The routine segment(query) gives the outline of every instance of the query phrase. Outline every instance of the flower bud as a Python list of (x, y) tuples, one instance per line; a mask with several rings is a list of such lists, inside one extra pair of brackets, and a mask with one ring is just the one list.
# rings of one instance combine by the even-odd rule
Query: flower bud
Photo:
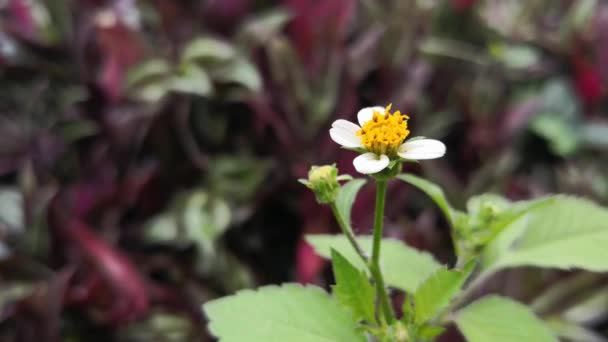
[(340, 188), (339, 180), (348, 179), (343, 176), (338, 176), (338, 169), (333, 165), (324, 165), (322, 166), (312, 166), (308, 174), (308, 179), (300, 179), (299, 181), (303, 184), (312, 189), (315, 194), (316, 198), (319, 203), (330, 203), (334, 201)]

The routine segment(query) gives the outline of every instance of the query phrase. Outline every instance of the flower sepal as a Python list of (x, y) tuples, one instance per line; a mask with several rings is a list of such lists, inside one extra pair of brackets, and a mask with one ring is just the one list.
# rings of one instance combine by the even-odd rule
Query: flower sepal
[(398, 175), (401, 171), (402, 167), (402, 159), (395, 159), (390, 161), (389, 165), (384, 169), (377, 173), (369, 174), (377, 181), (387, 181), (393, 178)]

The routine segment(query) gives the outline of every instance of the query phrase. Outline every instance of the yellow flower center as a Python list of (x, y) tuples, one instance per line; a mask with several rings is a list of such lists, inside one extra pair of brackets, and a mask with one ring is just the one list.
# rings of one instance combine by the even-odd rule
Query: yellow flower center
[(391, 104), (385, 108), (384, 113), (374, 110), (372, 119), (365, 123), (360, 130), (356, 132), (357, 136), (361, 137), (362, 144), (366, 149), (379, 155), (395, 156), (399, 147), (409, 134), (407, 123), (409, 116), (402, 114), (398, 111), (390, 114)]

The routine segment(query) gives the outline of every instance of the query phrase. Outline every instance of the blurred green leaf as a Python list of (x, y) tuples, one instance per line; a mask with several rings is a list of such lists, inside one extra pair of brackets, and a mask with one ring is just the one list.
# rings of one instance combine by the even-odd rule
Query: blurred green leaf
[(56, 123), (54, 129), (65, 141), (70, 142), (78, 140), (82, 138), (89, 137), (94, 135), (98, 133), (99, 128), (95, 122), (88, 120), (79, 119), (75, 120), (68, 120)]
[(211, 80), (205, 71), (197, 65), (189, 63), (183, 64), (178, 72), (173, 78), (171, 87), (174, 91), (204, 96), (210, 95), (213, 91)]
[(209, 330), (223, 342), (240, 342), (244, 341), (255, 342), (280, 341), (301, 342), (319, 342), (336, 341), (363, 342), (367, 340), (359, 330), (356, 323), (352, 318), (349, 312), (332, 299), (328, 294), (318, 287), (305, 286), (294, 284), (285, 284), (281, 286), (270, 286), (262, 287), (254, 291), (250, 290), (240, 291), (234, 295), (215, 300), (204, 304), (203, 309), (210, 319)]
[(553, 333), (562, 339), (569, 342), (608, 342), (607, 338), (597, 333), (590, 329), (580, 325), (557, 318), (553, 318), (546, 321), (547, 326), (553, 331)]
[(287, 11), (281, 10), (273, 10), (268, 12), (257, 15), (247, 20), (241, 29), (238, 35), (241, 40), (246, 40), (248, 41), (253, 40), (259, 43), (263, 43), (272, 37), (280, 33), (280, 32), (292, 17)]
[(23, 208), (24, 204), (23, 195), (19, 189), (10, 187), (0, 187), (0, 235), (17, 234), (23, 231), (25, 227), (24, 214)]
[(514, 69), (524, 69), (529, 68), (537, 64), (540, 60), (539, 51), (533, 47), (528, 45), (512, 45), (500, 43), (495, 43), (490, 45), (489, 50), (491, 55), (503, 63), (506, 67)]
[(552, 342), (558, 342), (557, 338), (553, 336), (545, 324), (539, 319), (524, 305), (507, 298), (495, 296), (491, 296), (478, 300), (460, 311), (456, 315), (456, 323), (466, 338), (468, 342), (513, 342), (517, 341)]
[(140, 342), (151, 341), (176, 342), (185, 342), (195, 340), (194, 328), (191, 322), (188, 318), (173, 314), (161, 312), (153, 312), (144, 319), (138, 321), (128, 325), (125, 330), (120, 331), (118, 341)]
[(152, 83), (160, 80), (165, 79), (171, 75), (172, 69), (170, 65), (165, 59), (155, 58), (144, 61), (129, 69), (126, 80), (127, 86), (132, 87), (141, 86), (148, 83)]
[(262, 80), (255, 66), (245, 59), (238, 58), (222, 66), (219, 66), (209, 70), (209, 72), (214, 80), (227, 83), (234, 83), (244, 87), (250, 91), (255, 92), (260, 91), (262, 86)]
[(465, 264), (462, 270), (449, 270), (443, 267), (439, 268), (418, 286), (414, 294), (415, 323), (420, 325), (429, 321), (436, 317), (444, 309), (448, 306), (452, 299), (460, 293), (462, 287), (473, 270), (478, 260), (471, 260)]
[(608, 123), (604, 122), (589, 122), (582, 125), (580, 133), (581, 134), (581, 138), (586, 145), (595, 148), (608, 149)]
[(192, 194), (188, 197), (185, 204), (182, 218), (186, 233), (197, 245), (202, 252), (207, 254), (213, 251), (215, 242), (226, 230), (230, 223), (231, 217), (231, 213), (230, 209), (223, 199), (215, 198), (211, 198), (207, 193), (198, 191)]
[(198, 190), (184, 195), (173, 203), (172, 210), (154, 218), (146, 225), (146, 241), (154, 243), (166, 243), (175, 244), (192, 243), (196, 244), (202, 254), (213, 254), (215, 250), (215, 242), (227, 229), (231, 221), (231, 210), (223, 199), (211, 197), (207, 192)]
[(355, 200), (358, 193), (362, 187), (367, 181), (364, 179), (353, 179), (342, 186), (339, 191), (335, 201), (337, 210), (343, 221), (350, 227), (351, 223), (351, 212), (352, 206)]
[(593, 291), (587, 291), (588, 297), (582, 301), (564, 311), (561, 316), (569, 322), (577, 323), (583, 325), (590, 325), (599, 323), (608, 315), (608, 289), (604, 288), (600, 288)]
[[(398, 240), (386, 238), (382, 240), (382, 253), (380, 263), (387, 285), (395, 287), (411, 293), (413, 293), (420, 284), (437, 269), (441, 267), (430, 254), (415, 249)], [(326, 258), (331, 258), (331, 249), (335, 249), (341, 254), (353, 265), (361, 270), (368, 270), (363, 262), (353, 249), (345, 237), (338, 235), (307, 235), (306, 240), (314, 247), (316, 253)], [(365, 252), (371, 255), (372, 237), (366, 236), (364, 237), (358, 237), (357, 240)]]
[(552, 151), (558, 155), (563, 156), (568, 156), (573, 154), (577, 151), (581, 144), (579, 136), (578, 127), (572, 125), (572, 123), (557, 114), (546, 113), (536, 117), (532, 122), (531, 127), (536, 133), (547, 140)]
[(198, 38), (190, 42), (184, 49), (182, 55), (182, 61), (186, 63), (225, 62), (226, 62), (235, 57), (236, 53), (233, 47), (229, 44), (221, 40), (208, 37), (203, 38)]
[(254, 158), (249, 156), (227, 155), (214, 157), (210, 163), (210, 167), (208, 177), (208, 183), (213, 192), (220, 194), (224, 197), (234, 201), (240, 202), (248, 200), (253, 196), (266, 177), (272, 164), (267, 160)]
[(466, 42), (451, 39), (447, 39), (436, 37), (431, 37), (424, 40), (420, 45), (419, 49), (425, 54), (433, 56), (447, 57), (461, 60), (480, 65), (489, 65), (492, 61), (485, 52), (477, 47)]
[(356, 320), (364, 320), (370, 323), (375, 323), (375, 290), (364, 271), (356, 268), (336, 250), (332, 249), (331, 252), (332, 265), (336, 281), (336, 285), (332, 286), (332, 293), (341, 304), (352, 310), (353, 316)]

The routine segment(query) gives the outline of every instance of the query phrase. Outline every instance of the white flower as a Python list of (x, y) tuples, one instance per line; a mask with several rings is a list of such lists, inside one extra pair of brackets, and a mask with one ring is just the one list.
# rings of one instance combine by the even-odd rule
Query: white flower
[(379, 106), (363, 108), (357, 114), (359, 125), (343, 119), (336, 120), (329, 131), (331, 139), (345, 148), (367, 151), (356, 157), (353, 162), (355, 169), (359, 172), (365, 174), (372, 174), (382, 171), (389, 165), (391, 160), (402, 158), (409, 160), (418, 160), (433, 159), (441, 157), (445, 154), (446, 148), (441, 141), (419, 137), (406, 140), (410, 132), (407, 125), (408, 116), (402, 114), (398, 111), (390, 113), (391, 104), (385, 108)]

